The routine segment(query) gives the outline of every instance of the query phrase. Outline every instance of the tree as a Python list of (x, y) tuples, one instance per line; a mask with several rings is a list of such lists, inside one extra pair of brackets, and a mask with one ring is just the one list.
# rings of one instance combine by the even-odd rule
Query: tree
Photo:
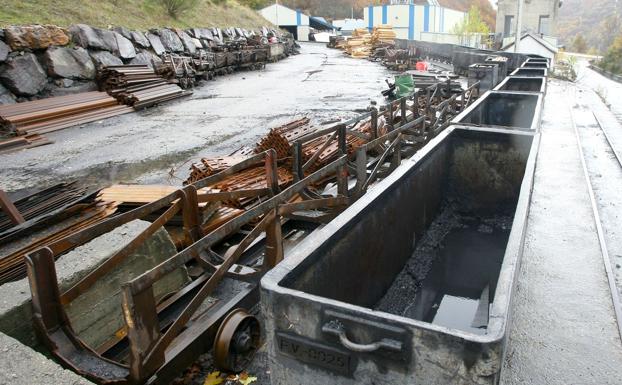
[(585, 39), (582, 34), (577, 34), (574, 39), (572, 44), (572, 48), (575, 52), (580, 53), (585, 53), (587, 50), (587, 43)]
[(472, 6), (466, 16), (462, 21), (456, 24), (452, 29), (452, 33), (466, 38), (467, 42), (470, 42), (472, 36), (478, 34), (486, 36), (491, 32), (488, 26), (482, 19), (480, 13), (479, 8), (475, 6)]
[(613, 42), (607, 51), (600, 63), (601, 67), (613, 73), (622, 74), (622, 36), (618, 36)]
[(616, 36), (619, 36), (622, 31), (622, 21), (619, 15), (616, 13), (610, 15), (605, 18), (595, 30), (594, 32), (597, 39), (600, 50), (602, 52), (612, 45)]

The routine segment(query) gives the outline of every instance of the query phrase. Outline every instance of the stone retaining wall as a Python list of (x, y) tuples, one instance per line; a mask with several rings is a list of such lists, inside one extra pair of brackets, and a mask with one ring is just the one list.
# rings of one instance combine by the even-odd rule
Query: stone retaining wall
[[(146, 64), (152, 67), (162, 61), (161, 56), (166, 53), (194, 56), (217, 48), (225, 42), (248, 37), (253, 33), (236, 27), (223, 30), (216, 28), (194, 28), (186, 30), (171, 28), (153, 29), (147, 32), (128, 30), (122, 27), (117, 27), (111, 30), (92, 27), (84, 24), (78, 24), (65, 28), (49, 25), (11, 26), (0, 31), (0, 104), (7, 104), (76, 92), (96, 90), (95, 79), (97, 69), (102, 66), (128, 64)], [(263, 35), (269, 31), (264, 28)]]

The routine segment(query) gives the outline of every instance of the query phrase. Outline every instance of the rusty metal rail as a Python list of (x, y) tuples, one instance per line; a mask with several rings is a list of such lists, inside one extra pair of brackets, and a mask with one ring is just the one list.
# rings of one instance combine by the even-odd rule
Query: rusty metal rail
[(73, 95), (62, 96), (4, 106), (0, 106), (0, 124), (5, 130), (20, 135), (29, 135), (46, 133), (58, 130), (78, 124), (94, 121), (106, 117), (113, 116), (133, 111), (127, 107), (118, 105), (117, 101), (104, 92), (87, 92)]

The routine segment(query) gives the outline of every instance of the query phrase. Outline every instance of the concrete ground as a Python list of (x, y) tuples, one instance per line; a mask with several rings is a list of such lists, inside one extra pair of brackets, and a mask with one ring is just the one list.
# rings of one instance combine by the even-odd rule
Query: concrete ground
[[(543, 113), (541, 146), (537, 163), (533, 194), (527, 229), (524, 254), (513, 306), (513, 321), (501, 384), (560, 384), (619, 384), (622, 380), (622, 347), (604, 260), (602, 255), (593, 212), (572, 118), (576, 120), (581, 137), (587, 135), (585, 121), (590, 118), (590, 110), (598, 107), (599, 99), (580, 100), (581, 87), (553, 80), (549, 84)], [(586, 158), (591, 158), (605, 154), (586, 153)], [(590, 171), (590, 179), (598, 177)]]
[(42, 385), (46, 384), (63, 385), (94, 385), (93, 383), (83, 378), (71, 371), (64, 369), (58, 364), (12, 338), (0, 333), (0, 353), (2, 358), (0, 361), (0, 385)]
[(300, 55), (290, 57), (280, 62), (267, 65), (265, 70), (250, 72), (240, 72), (203, 83), (195, 89), (192, 96), (143, 111), (67, 129), (46, 135), (56, 143), (49, 145), (3, 156), (0, 165), (0, 189), (11, 191), (33, 187), (41, 187), (65, 180), (79, 179), (100, 186), (118, 182), (167, 183), (178, 185), (187, 177), (190, 163), (204, 156), (229, 154), (243, 145), (253, 144), (272, 127), (307, 114), (317, 123), (356, 116), (356, 110), (366, 109), (372, 99), (382, 100), (381, 90), (385, 88), (384, 79), (390, 76), (389, 70), (368, 60), (354, 60), (344, 55), (342, 51), (327, 48), (319, 43), (303, 43)]

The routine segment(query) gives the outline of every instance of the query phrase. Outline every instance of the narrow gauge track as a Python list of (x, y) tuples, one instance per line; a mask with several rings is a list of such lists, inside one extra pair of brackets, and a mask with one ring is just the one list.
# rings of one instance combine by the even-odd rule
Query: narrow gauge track
[[(578, 145), (583, 171), (587, 186), (599, 241), (602, 256), (610, 291), (620, 338), (622, 338), (622, 305), (619, 291), (616, 282), (614, 273), (612, 267), (612, 261), (608, 250), (599, 209), (583, 149), (583, 145), (572, 107), (569, 107), (570, 116)], [(595, 120), (606, 141), (606, 144), (614, 155), (618, 165), (622, 171), (622, 162), (600, 121), (594, 112), (592, 112)]]

